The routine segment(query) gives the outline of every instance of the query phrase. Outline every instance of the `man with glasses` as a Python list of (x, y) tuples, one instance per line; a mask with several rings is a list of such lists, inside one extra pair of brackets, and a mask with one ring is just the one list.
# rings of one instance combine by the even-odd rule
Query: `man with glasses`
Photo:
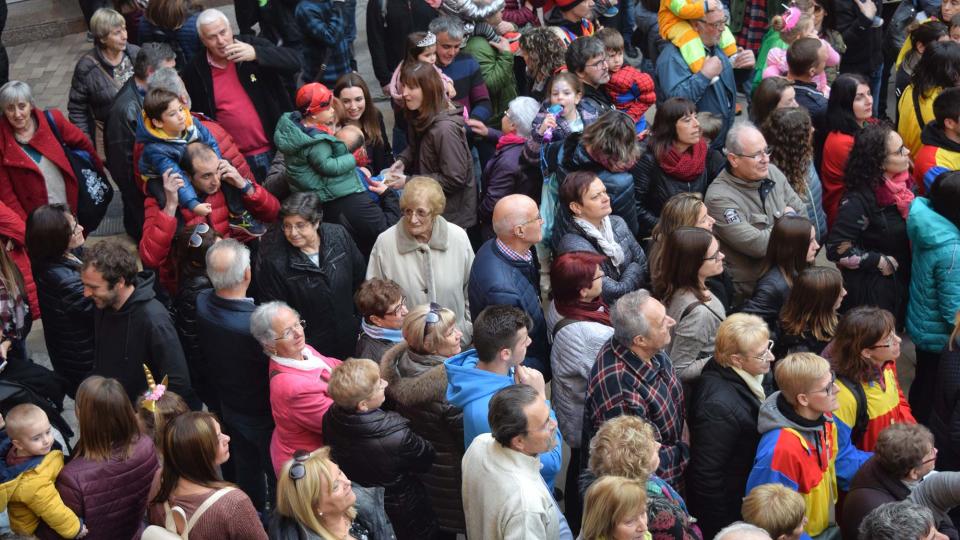
[(946, 471), (927, 476), (934, 470), (937, 454), (933, 435), (927, 427), (917, 424), (900, 423), (891, 425), (879, 434), (874, 456), (863, 465), (853, 478), (839, 521), (844, 538), (854, 538), (865, 517), (874, 509), (885, 503), (901, 501), (908, 499), (932, 510), (937, 529), (954, 539), (958, 531), (946, 513), (960, 503), (960, 472)]
[(753, 467), (747, 482), (747, 493), (759, 485), (771, 483), (782, 484), (800, 493), (804, 498), (807, 519), (806, 532), (812, 537), (837, 538), (835, 506), (838, 496), (838, 478), (844, 486), (850, 481), (861, 465), (872, 455), (858, 450), (850, 444), (840, 446), (832, 414), (839, 406), (838, 398), (839, 388), (828, 361), (812, 353), (794, 353), (779, 361), (775, 371), (775, 379), (780, 390), (769, 396), (761, 407), (758, 420), (758, 429), (761, 435)]
[(600, 39), (592, 36), (578, 38), (571, 43), (567, 49), (565, 56), (566, 63), (568, 70), (579, 78), (583, 86), (583, 96), (580, 103), (580, 107), (591, 116), (595, 118), (604, 112), (613, 109), (613, 103), (604, 86), (609, 80), (610, 76), (606, 63), (605, 47)]
[(725, 263), (735, 287), (735, 304), (739, 305), (745, 300), (752, 297), (757, 280), (761, 277), (764, 268), (763, 261), (774, 222), (784, 215), (794, 213), (807, 216), (805, 204), (791, 187), (784, 174), (770, 162), (770, 150), (761, 132), (751, 123), (744, 121), (734, 125), (727, 135), (725, 151), (729, 164), (707, 188), (705, 203), (710, 216), (716, 220), (714, 231), (720, 243), (721, 250), (726, 256)]
[[(699, 112), (710, 112), (723, 118), (721, 131), (711, 144), (712, 148), (719, 150), (735, 118), (737, 93), (733, 69), (748, 69), (754, 67), (755, 59), (753, 50), (743, 50), (729, 58), (718, 45), (727, 22), (724, 10), (709, 10), (702, 19), (692, 21), (693, 28), (704, 45), (706, 57), (699, 72), (694, 74), (678, 47), (669, 42), (657, 59), (658, 96), (684, 97), (695, 103)], [(693, 40), (689, 45), (697, 43)]]

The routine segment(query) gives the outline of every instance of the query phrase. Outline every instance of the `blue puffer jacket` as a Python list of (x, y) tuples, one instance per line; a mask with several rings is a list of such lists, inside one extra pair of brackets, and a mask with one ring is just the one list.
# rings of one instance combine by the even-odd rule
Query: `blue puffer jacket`
[(918, 349), (931, 352), (940, 352), (946, 344), (953, 329), (955, 316), (960, 306), (960, 230), (952, 223), (934, 210), (930, 199), (919, 197), (912, 203), (907, 221), (907, 233), (912, 245), (913, 258), (906, 326)]
[(532, 342), (528, 348), (524, 365), (540, 370), (546, 381), (550, 379), (549, 345), (547, 341), (546, 324), (539, 295), (539, 275), (535, 263), (508, 259), (496, 245), (496, 239), (491, 239), (484, 243), (478, 251), (470, 272), (468, 295), (471, 317), (475, 321), (481, 311), (489, 305), (506, 305), (518, 307), (526, 312), (533, 320), (533, 329), (529, 332)]

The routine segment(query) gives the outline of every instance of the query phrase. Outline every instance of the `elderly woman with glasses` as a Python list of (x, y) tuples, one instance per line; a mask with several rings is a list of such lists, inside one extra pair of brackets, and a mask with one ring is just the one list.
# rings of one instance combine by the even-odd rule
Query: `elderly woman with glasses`
[(354, 358), (367, 358), (379, 363), (385, 352), (396, 344), (404, 340), (400, 330), (405, 316), (409, 311), (406, 305), (406, 297), (402, 288), (395, 282), (389, 279), (373, 278), (365, 281), (353, 297), (361, 318), (361, 329)]
[(309, 325), (305, 339), (325, 355), (343, 358), (351, 356), (354, 352), (360, 328), (360, 320), (354, 310), (353, 295), (363, 280), (364, 260), (356, 245), (344, 227), (334, 223), (320, 223), (323, 214), (319, 197), (313, 193), (301, 192), (289, 196), (281, 206), (281, 226), (284, 242), (278, 241), (261, 249), (255, 273), (258, 295), (257, 300), (261, 302), (276, 300), (285, 302), (301, 313)]
[(259, 306), (251, 316), (250, 329), (253, 336), (262, 346), (265, 354), (269, 357), (270, 391), (271, 408), (276, 428), (272, 436), (270, 452), (275, 471), (278, 475), (283, 464), (294, 455), (295, 450), (305, 448), (315, 449), (323, 446), (322, 425), (323, 417), (334, 402), (328, 391), (328, 385), (333, 369), (342, 363), (338, 359), (325, 356), (307, 344), (305, 335), (306, 321), (302, 320), (298, 312), (283, 302), (268, 302)]
[(443, 217), (447, 200), (440, 182), (429, 177), (415, 176), (406, 183), (399, 203), (403, 215), (400, 222), (380, 234), (373, 248), (365, 277), (391, 279), (401, 286), (410, 305), (419, 305), (435, 302), (453, 311), (463, 333), (463, 344), (472, 342), (472, 327), (467, 301), (467, 289), (474, 253), (465, 230)]
[(757, 420), (761, 404), (774, 391), (770, 371), (773, 358), (767, 325), (756, 315), (732, 314), (720, 324), (716, 334), (714, 355), (704, 367), (694, 394), (690, 411), (691, 461), (687, 476), (689, 504), (703, 531), (705, 538), (711, 538), (723, 527), (742, 518), (740, 513), (741, 503), (759, 439)]
[(278, 478), (276, 511), (269, 527), (269, 538), (277, 540), (390, 540), (394, 538), (394, 533), (384, 510), (384, 488), (366, 488), (353, 485), (337, 464), (331, 460), (329, 448), (321, 448), (313, 451), (298, 450), (291, 459), (285, 462)]

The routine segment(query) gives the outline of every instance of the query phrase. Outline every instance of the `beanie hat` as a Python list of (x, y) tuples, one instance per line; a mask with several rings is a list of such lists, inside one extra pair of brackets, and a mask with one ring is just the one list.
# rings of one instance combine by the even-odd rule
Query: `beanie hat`
[(568, 11), (572, 9), (584, 1), (582, 0), (555, 0), (555, 5), (562, 11)]
[(323, 84), (314, 82), (305, 84), (297, 91), (296, 98), (296, 106), (304, 115), (313, 115), (327, 109), (331, 106), (333, 95), (331, 91)]
[(522, 96), (510, 101), (506, 114), (510, 120), (515, 126), (519, 135), (523, 137), (529, 137), (532, 127), (533, 122), (539, 111), (540, 105), (536, 100), (530, 97)]

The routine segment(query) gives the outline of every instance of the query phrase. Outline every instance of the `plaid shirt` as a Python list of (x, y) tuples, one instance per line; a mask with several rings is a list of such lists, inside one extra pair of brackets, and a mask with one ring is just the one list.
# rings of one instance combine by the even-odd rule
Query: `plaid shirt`
[(600, 350), (590, 374), (584, 410), (584, 441), (589, 441), (605, 420), (628, 414), (639, 416), (648, 421), (659, 434), (661, 464), (656, 474), (678, 489), (682, 484), (682, 476), (689, 461), (689, 447), (681, 440), (684, 418), (682, 386), (666, 353), (658, 352), (648, 364), (630, 350), (611, 338)]
[[(352, 41), (347, 34), (344, 10), (345, 2), (335, 2), (331, 0), (301, 1), (296, 7), (295, 16), (303, 36), (303, 79), (308, 82), (319, 81), (331, 87), (339, 77), (352, 71), (351, 67), (352, 55), (351, 51)], [(322, 65), (327, 65), (321, 76), (317, 78)]]

